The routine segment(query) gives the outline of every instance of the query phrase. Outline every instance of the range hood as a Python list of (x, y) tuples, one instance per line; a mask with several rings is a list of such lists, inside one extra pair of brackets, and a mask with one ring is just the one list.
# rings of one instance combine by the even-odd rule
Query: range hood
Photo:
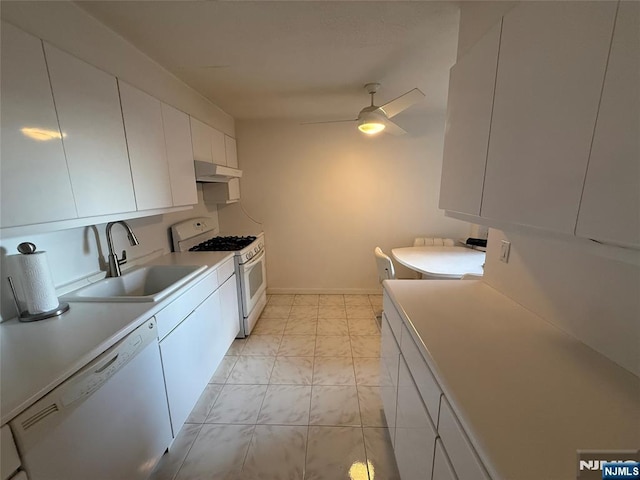
[(202, 161), (194, 160), (195, 167), (196, 181), (204, 183), (225, 183), (234, 178), (240, 178), (242, 175), (242, 170), (237, 169), (225, 166)]

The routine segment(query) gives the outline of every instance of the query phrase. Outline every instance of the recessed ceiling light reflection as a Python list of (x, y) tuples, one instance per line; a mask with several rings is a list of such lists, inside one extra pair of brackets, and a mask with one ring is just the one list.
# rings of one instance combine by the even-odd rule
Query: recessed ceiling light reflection
[(370, 461), (367, 461), (366, 464), (362, 462), (354, 462), (351, 466), (348, 473), (350, 480), (374, 480), (375, 476), (375, 470), (373, 466)]
[(20, 130), (23, 135), (34, 140), (41, 141), (46, 141), (54, 139), (62, 139), (65, 135), (56, 130), (51, 130), (38, 128), (26, 127)]

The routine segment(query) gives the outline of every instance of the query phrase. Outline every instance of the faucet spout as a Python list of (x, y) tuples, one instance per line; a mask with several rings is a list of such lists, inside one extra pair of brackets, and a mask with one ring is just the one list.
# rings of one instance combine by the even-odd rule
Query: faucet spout
[(109, 253), (108, 260), (109, 266), (107, 274), (108, 277), (117, 277), (121, 276), (121, 272), (120, 265), (126, 263), (126, 251), (123, 250), (123, 258), (119, 260), (114, 251), (113, 245), (112, 234), (111, 232), (114, 225), (119, 224), (125, 229), (131, 246), (139, 245), (139, 242), (135, 234), (129, 225), (124, 221), (117, 221), (115, 222), (109, 222), (106, 227), (106, 234)]

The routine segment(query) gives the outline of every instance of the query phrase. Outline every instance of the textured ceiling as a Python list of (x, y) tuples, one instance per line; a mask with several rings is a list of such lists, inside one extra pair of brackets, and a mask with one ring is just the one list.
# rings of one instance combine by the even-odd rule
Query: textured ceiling
[(353, 1), (279, 2), (133, 1), (88, 1), (76, 3), (237, 119), (265, 119), (323, 120), (354, 118), (362, 107), (368, 104), (369, 98), (362, 86), (370, 81), (383, 84), (375, 100), (379, 106), (416, 86), (426, 94), (426, 99), (407, 112), (421, 113), (446, 110), (448, 71), (455, 61), (458, 25), (458, 6), (451, 2), (365, 2)]

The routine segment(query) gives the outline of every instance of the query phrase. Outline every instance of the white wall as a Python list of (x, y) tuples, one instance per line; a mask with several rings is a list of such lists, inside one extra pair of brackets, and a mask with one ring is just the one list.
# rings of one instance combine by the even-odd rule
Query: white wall
[[(272, 292), (374, 292), (379, 290), (373, 250), (378, 245), (389, 254), (392, 247), (411, 245), (415, 236), (467, 237), (468, 223), (446, 218), (437, 207), (439, 192), (444, 130), (444, 114), (426, 118), (405, 119), (404, 125), (411, 133), (401, 137), (386, 135), (366, 137), (352, 124), (301, 125), (289, 122), (237, 121), (239, 157), (244, 174), (242, 180), (242, 204), (249, 214), (263, 224), (266, 239), (268, 288)], [(255, 224), (238, 214), (238, 205), (219, 208), (221, 229), (231, 231), (255, 228)], [(413, 276), (407, 269), (400, 269), (400, 275)]]
[[(132, 45), (100, 23), (72, 2), (3, 2), (0, 14), (3, 19), (104, 70), (123, 79), (158, 98), (203, 120), (230, 135), (235, 136), (234, 119), (221, 110), (138, 50)], [(16, 246), (23, 241), (33, 241), (41, 251), (46, 249), (56, 287), (106, 269), (101, 261), (106, 259), (105, 224), (94, 227), (79, 228), (46, 234), (28, 235), (0, 240), (0, 265), (1, 319), (11, 318), (15, 312), (5, 277), (8, 273), (6, 256), (16, 254)], [(159, 249), (170, 251), (168, 227), (177, 221), (202, 214), (217, 218), (216, 206), (206, 206), (201, 202), (194, 210), (131, 220), (131, 224), (140, 240), (140, 246), (130, 247), (121, 228), (114, 227), (114, 244), (119, 253), (125, 247), (130, 258), (135, 259)]]
[[(484, 279), (487, 283), (533, 312), (564, 330), (635, 374), (640, 376), (640, 267), (629, 262), (608, 258), (588, 252), (571, 241), (546, 237), (541, 234), (502, 231), (490, 229)], [(508, 264), (499, 261), (500, 244), (503, 239), (511, 242), (511, 252)]]
[[(56, 288), (66, 284), (100, 272), (106, 272), (108, 251), (105, 233), (106, 224), (99, 225), (77, 228), (50, 233), (0, 239), (0, 269), (2, 280), (0, 284), (1, 299), (0, 321), (12, 318), (16, 313), (5, 276), (12, 274), (12, 261), (10, 256), (17, 255), (17, 244), (28, 241), (36, 244), (38, 250), (45, 250)], [(130, 246), (124, 229), (116, 225), (112, 230), (115, 251), (120, 258), (123, 249), (127, 250), (127, 256), (131, 261), (162, 249), (166, 253), (171, 252), (170, 226), (182, 220), (198, 216), (208, 216), (217, 220), (216, 205), (205, 205), (202, 201), (201, 188), (198, 188), (200, 203), (190, 210), (163, 215), (127, 220), (141, 244), (134, 247)]]

